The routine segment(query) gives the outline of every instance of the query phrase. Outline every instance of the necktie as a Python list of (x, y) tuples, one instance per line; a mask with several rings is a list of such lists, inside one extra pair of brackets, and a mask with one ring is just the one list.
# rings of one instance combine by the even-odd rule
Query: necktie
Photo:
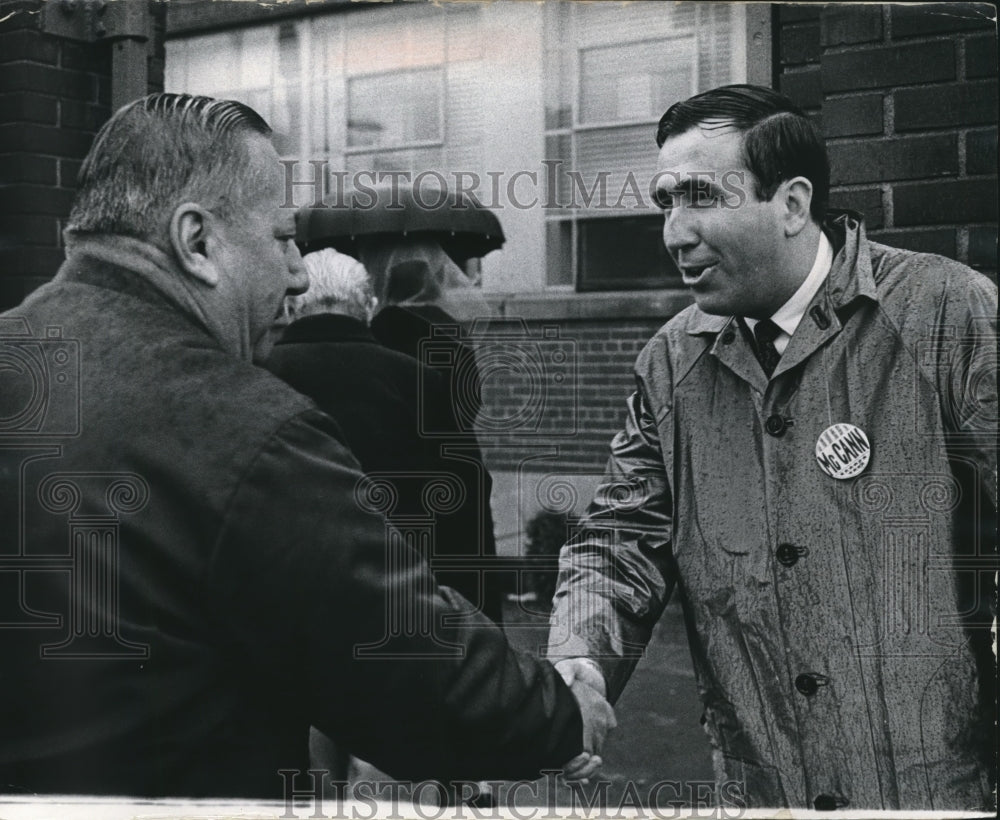
[(782, 332), (781, 328), (768, 318), (756, 324), (753, 331), (757, 351), (757, 357), (766, 375), (770, 377), (780, 359), (780, 355), (774, 345), (774, 341)]

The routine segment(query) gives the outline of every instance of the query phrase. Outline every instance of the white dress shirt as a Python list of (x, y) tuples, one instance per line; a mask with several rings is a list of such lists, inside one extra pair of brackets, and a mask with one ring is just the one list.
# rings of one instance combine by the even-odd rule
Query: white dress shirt
[[(783, 332), (774, 340), (774, 345), (779, 355), (783, 353), (813, 298), (825, 280), (831, 268), (834, 254), (832, 246), (825, 234), (821, 231), (819, 244), (813, 265), (806, 278), (797, 290), (770, 318)], [(746, 323), (752, 333), (759, 319), (745, 318)]]

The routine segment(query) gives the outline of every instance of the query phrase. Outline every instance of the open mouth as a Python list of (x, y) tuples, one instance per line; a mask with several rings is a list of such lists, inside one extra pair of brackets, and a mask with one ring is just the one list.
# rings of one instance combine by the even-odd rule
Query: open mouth
[(705, 273), (714, 267), (714, 263), (702, 265), (686, 265), (681, 268), (682, 277), (686, 285), (694, 285), (701, 280)]

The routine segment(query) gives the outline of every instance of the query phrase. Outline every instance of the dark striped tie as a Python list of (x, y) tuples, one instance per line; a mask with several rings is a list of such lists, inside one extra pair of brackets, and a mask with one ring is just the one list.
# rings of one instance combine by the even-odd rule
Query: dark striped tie
[(774, 340), (784, 331), (770, 319), (765, 319), (756, 324), (753, 331), (755, 341), (757, 357), (766, 375), (770, 378), (781, 356), (774, 345)]

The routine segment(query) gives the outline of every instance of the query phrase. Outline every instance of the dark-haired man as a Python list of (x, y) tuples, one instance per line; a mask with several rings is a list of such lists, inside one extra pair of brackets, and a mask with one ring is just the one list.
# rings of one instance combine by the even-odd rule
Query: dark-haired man
[(804, 806), (817, 809), (985, 809), (992, 804), (993, 675), (987, 602), (995, 568), (990, 530), (996, 507), (996, 287), (955, 261), (869, 243), (856, 213), (827, 214), (828, 167), (824, 145), (803, 113), (787, 99), (767, 88), (729, 85), (670, 107), (659, 124), (658, 192), (665, 211), (664, 240), (696, 302), (663, 327), (639, 356), (624, 429), (614, 439), (606, 477), (576, 537), (565, 548), (548, 649), (567, 680), (585, 680), (617, 699), (674, 587), (681, 596), (721, 799), (740, 793), (750, 806)]
[[(0, 792), (280, 798), (309, 785), (286, 776), (307, 767), (310, 723), (400, 779), (522, 777), (571, 761), (570, 773), (592, 772), (595, 759), (580, 752), (599, 743), (611, 709), (581, 685), (574, 692), (588, 707), (583, 729), (576, 700), (549, 665), (512, 652), (499, 629), (479, 614), (455, 618), (458, 601), (437, 586), (420, 556), (386, 526), (336, 425), (308, 399), (253, 363), (265, 352), (282, 299), (307, 285), (291, 211), (282, 208), (282, 170), (263, 119), (238, 102), (160, 93), (125, 106), (102, 128), (82, 166), (78, 196), (67, 226), (67, 260), (55, 278), (0, 320), (5, 344), (0, 372), (0, 539), (0, 657)], [(387, 565), (386, 540), (395, 546)]]

